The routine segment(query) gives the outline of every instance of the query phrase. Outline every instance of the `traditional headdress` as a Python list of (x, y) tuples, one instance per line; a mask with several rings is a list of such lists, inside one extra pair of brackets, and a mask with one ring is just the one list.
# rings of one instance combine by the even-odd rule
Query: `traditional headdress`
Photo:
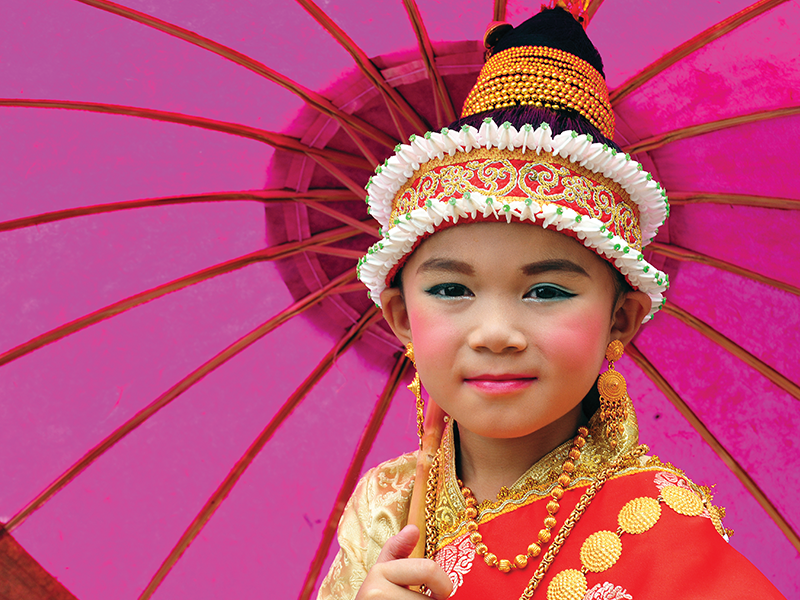
[[(359, 262), (359, 278), (368, 286), (372, 300), (380, 306), (380, 293), (390, 284), (401, 265), (425, 237), (456, 223), (501, 220), (533, 223), (574, 237), (613, 265), (633, 287), (649, 294), (653, 307), (645, 322), (663, 305), (669, 278), (646, 261), (642, 252), (670, 212), (665, 191), (640, 164), (613, 144), (614, 120), (600, 56), (579, 24), (568, 12), (558, 8), (544, 11), (502, 36), (493, 49), (464, 105), (461, 121), (450, 128), (410, 137), (409, 143), (396, 146), (394, 155), (377, 168), (367, 186), (369, 211), (381, 224), (382, 237)], [(519, 122), (520, 114), (534, 122)]]

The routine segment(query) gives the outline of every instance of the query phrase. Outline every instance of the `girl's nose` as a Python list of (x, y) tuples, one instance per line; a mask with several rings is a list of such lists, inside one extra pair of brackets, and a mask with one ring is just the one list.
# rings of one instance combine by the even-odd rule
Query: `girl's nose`
[(473, 350), (488, 350), (494, 353), (509, 353), (522, 351), (527, 348), (527, 339), (522, 328), (518, 326), (518, 321), (514, 311), (506, 307), (498, 306), (494, 307), (487, 307), (468, 336), (468, 343)]

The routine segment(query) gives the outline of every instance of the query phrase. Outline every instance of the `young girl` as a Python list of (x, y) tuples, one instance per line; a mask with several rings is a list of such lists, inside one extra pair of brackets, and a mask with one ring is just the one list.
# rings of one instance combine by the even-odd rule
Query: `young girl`
[[(496, 41), (456, 128), (412, 139), (380, 168), (368, 187), (371, 212), (383, 225), (384, 237), (361, 262), (359, 275), (413, 361), (430, 397), (425, 448), (379, 465), (363, 478), (342, 515), (339, 532), (340, 551), (320, 591), (319, 599), (414, 599), (421, 590), (435, 598), (483, 599), (545, 597), (549, 600), (636, 600), (664, 598), (781, 598), (780, 594), (751, 564), (728, 546), (719, 508), (713, 507), (708, 490), (694, 485), (681, 471), (646, 456), (647, 448), (639, 445), (635, 414), (622, 377), (614, 367), (625, 346), (662, 303), (668, 277), (646, 262), (641, 251), (669, 212), (664, 192), (651, 176), (613, 144), (613, 120), (600, 57), (573, 16), (561, 9), (546, 10)], [(446, 415), (440, 424), (433, 416), (440, 410)], [(420, 406), (419, 382), (412, 384)]]

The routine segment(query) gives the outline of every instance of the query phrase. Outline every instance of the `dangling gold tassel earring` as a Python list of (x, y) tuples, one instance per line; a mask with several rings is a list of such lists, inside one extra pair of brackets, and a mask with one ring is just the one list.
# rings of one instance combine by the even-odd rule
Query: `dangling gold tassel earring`
[[(424, 422), (424, 403), (421, 394), (421, 384), (418, 372), (415, 372), (414, 380), (408, 385), (408, 389), (413, 393), (416, 399), (416, 406), (418, 434), (420, 447), (422, 450), (422, 440), (424, 432), (423, 426)], [(414, 355), (413, 343), (409, 342), (406, 346), (405, 356), (411, 360), (416, 370), (416, 365)]]
[(612, 448), (616, 447), (618, 434), (624, 433), (624, 424), (627, 419), (626, 401), (627, 397), (627, 386), (624, 377), (614, 369), (614, 362), (622, 357), (624, 350), (624, 345), (618, 340), (613, 340), (608, 346), (605, 357), (608, 361), (608, 370), (600, 375), (597, 386), (600, 397), (601, 409), (601, 419), (606, 423), (606, 435)]

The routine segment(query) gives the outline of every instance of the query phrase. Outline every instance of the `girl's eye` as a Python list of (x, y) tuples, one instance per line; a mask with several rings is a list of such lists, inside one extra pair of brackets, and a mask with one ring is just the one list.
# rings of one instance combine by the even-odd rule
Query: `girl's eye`
[(559, 286), (552, 284), (540, 284), (533, 287), (524, 297), (536, 300), (555, 300), (571, 298), (577, 295)]
[(465, 286), (460, 284), (450, 283), (445, 283), (436, 285), (426, 290), (427, 293), (433, 296), (447, 298), (453, 298), (470, 297), (474, 294)]

